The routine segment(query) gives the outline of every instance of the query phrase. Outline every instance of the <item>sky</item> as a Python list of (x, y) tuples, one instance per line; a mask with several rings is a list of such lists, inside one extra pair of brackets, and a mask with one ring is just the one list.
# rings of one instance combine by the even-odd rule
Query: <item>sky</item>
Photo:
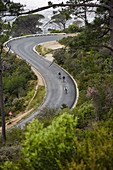
[[(26, 5), (25, 9), (26, 11), (39, 8), (40, 7), (47, 6), (48, 5), (48, 1), (51, 1), (54, 5), (55, 3), (59, 3), (64, 2), (65, 3), (69, 0), (11, 0), (16, 3), (21, 3), (22, 5)], [(45, 11), (40, 11), (40, 14), (44, 15), (46, 17), (50, 17), (45, 15), (49, 15), (48, 14), (46, 11), (48, 10), (43, 10)], [(88, 17), (90, 22), (91, 20), (92, 22), (92, 17), (94, 16), (91, 15)], [(49, 10), (51, 10), (50, 8)]]
[[(50, 1), (50, 0), (14, 0), (12, 1), (18, 3), (18, 2), (24, 5), (26, 5), (26, 9), (30, 9), (31, 11), (31, 9), (35, 9), (39, 7), (46, 6), (48, 5), (48, 1)], [(51, 0), (51, 1), (51, 2), (56, 3), (61, 3), (62, 1), (65, 2), (68, 0)]]

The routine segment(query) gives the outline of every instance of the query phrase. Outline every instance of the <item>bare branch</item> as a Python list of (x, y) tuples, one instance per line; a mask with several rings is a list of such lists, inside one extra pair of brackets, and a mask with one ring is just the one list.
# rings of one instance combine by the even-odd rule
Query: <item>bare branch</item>
[(109, 10), (111, 9), (110, 6), (103, 4), (97, 4), (93, 3), (87, 4), (84, 3), (80, 4), (53, 4), (49, 6), (46, 6), (38, 8), (37, 9), (26, 12), (20, 13), (17, 15), (29, 14), (38, 12), (44, 10), (54, 7), (101, 7), (106, 9)]
[(101, 38), (105, 35), (111, 30), (109, 29), (106, 30), (105, 28), (106, 31), (105, 31), (99, 36), (96, 38)]

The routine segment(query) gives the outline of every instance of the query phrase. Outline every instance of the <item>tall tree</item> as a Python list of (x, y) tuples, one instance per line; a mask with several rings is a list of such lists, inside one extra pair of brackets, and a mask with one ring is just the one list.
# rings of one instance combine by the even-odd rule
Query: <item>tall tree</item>
[(42, 24), (43, 23), (39, 21), (44, 18), (44, 16), (40, 14), (35, 14), (33, 15), (27, 15), (18, 17), (14, 23), (13, 22), (12, 29), (12, 34), (15, 36), (19, 36), (21, 33), (26, 34), (34, 34), (38, 32), (38, 33), (42, 32), (41, 28), (40, 27)]
[(68, 11), (63, 9), (61, 10), (59, 10), (58, 14), (53, 15), (51, 18), (51, 22), (49, 23), (56, 23), (58, 27), (61, 27), (59, 28), (65, 30), (67, 21), (71, 19), (70, 14), (68, 9)]
[[(1, 107), (2, 123), (2, 139), (4, 143), (6, 140), (5, 124), (5, 116), (4, 107), (3, 94), (3, 90), (2, 75), (2, 60), (1, 56), (3, 51), (3, 46), (4, 42), (8, 39), (8, 36), (4, 30), (6, 28), (5, 21), (2, 20), (4, 16), (9, 15), (18, 15), (19, 12), (23, 10), (23, 5), (19, 4), (21, 3), (14, 3), (9, 1), (11, 0), (1, 0), (0, 3), (0, 103)], [(7, 28), (9, 28), (8, 26)]]

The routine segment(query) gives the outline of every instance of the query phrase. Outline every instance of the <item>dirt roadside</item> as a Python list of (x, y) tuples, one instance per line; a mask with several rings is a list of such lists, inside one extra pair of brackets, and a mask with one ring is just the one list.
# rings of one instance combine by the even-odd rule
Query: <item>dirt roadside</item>
[[(65, 46), (60, 44), (58, 41), (51, 41), (49, 42), (41, 43), (42, 49), (43, 52), (44, 48), (54, 50), (62, 48), (66, 47)], [(43, 56), (48, 60), (52, 62), (54, 59), (55, 58), (53, 58), (51, 53), (47, 54)], [(67, 36), (75, 36), (79, 34), (77, 33), (70, 33), (72, 34), (67, 34)]]
[[(65, 45), (62, 45), (56, 41), (51, 41), (49, 42), (41, 43), (42, 49), (43, 52), (44, 48), (54, 50), (61, 48), (65, 47), (63, 46)], [(55, 58), (53, 58), (51, 53), (47, 54), (45, 54), (44, 57), (48, 60), (52, 62), (54, 59)]]

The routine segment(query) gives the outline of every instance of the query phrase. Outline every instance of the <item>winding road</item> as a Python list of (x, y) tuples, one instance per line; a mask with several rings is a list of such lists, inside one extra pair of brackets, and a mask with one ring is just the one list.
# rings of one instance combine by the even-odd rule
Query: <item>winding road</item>
[[(59, 109), (59, 111), (62, 104), (66, 104), (69, 108), (72, 108), (74, 106), (76, 99), (76, 93), (77, 91), (76, 86), (73, 80), (67, 72), (66, 72), (60, 67), (54, 63), (50, 66), (51, 62), (45, 59), (39, 55), (34, 52), (33, 47), (38, 44), (41, 43), (51, 41), (58, 40), (64, 37), (66, 35), (55, 35), (51, 36), (47, 35), (49, 36), (42, 36), (30, 37), (26, 37), (9, 41), (7, 44), (7, 46), (11, 46), (11, 50), (23, 59), (24, 59), (38, 71), (39, 71), (45, 80), (46, 84), (46, 96), (44, 101), (40, 108), (27, 118), (16, 125), (23, 127), (24, 124), (31, 121), (40, 111), (40, 109), (42, 109), (47, 106), (48, 107), (58, 107)], [(61, 78), (60, 80), (57, 73), (61, 72), (61, 75), (66, 77), (65, 82), (63, 82)], [(66, 94), (64, 90), (64, 89), (67, 85), (68, 89), (68, 93)]]

